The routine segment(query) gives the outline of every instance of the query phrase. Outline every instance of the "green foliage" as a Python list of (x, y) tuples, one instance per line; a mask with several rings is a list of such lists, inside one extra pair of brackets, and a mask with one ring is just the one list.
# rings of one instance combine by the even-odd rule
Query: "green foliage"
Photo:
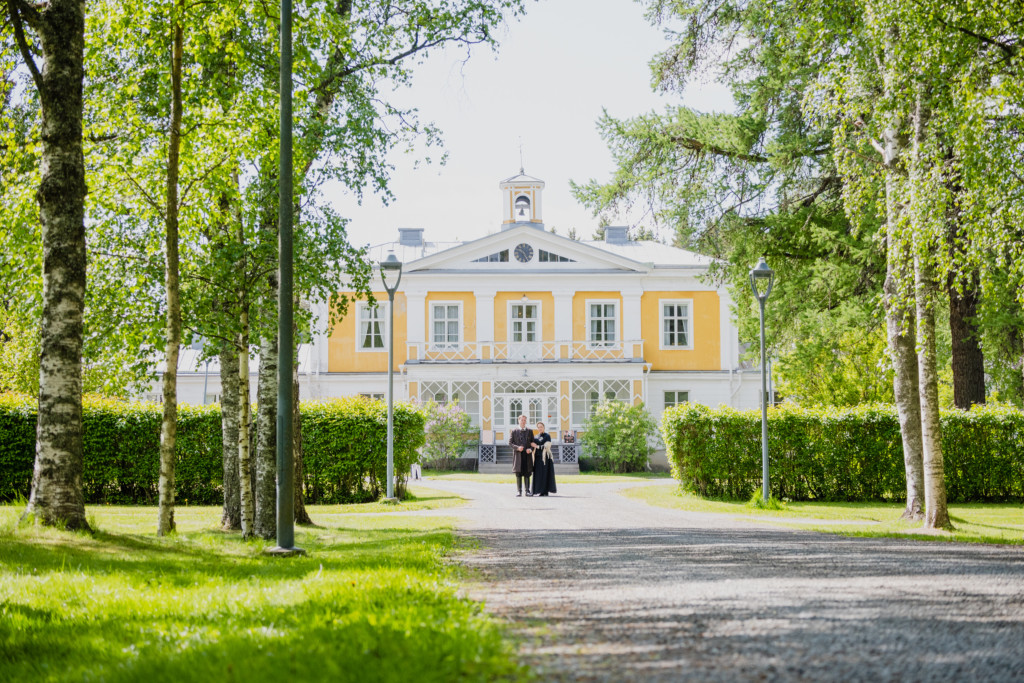
[(623, 402), (606, 400), (596, 406), (584, 425), (583, 441), (589, 456), (596, 459), (600, 469), (616, 472), (634, 472), (646, 469), (651, 451), (650, 438), (656, 434), (656, 424), (643, 404), (630, 405)]
[[(905, 474), (899, 423), (894, 407), (882, 405), (864, 405), (847, 408), (809, 408), (786, 405), (768, 412), (768, 424), (771, 490), (774, 496), (795, 500), (841, 501), (902, 500), (905, 495)], [(674, 476), (686, 490), (705, 496), (747, 500), (761, 484), (761, 411), (741, 411), (724, 407), (714, 409), (690, 403), (669, 409), (663, 414), (661, 430)], [(953, 502), (1024, 500), (1024, 412), (1004, 406), (976, 406), (969, 411), (951, 410), (942, 412), (942, 444), (948, 499)]]
[[(334, 503), (363, 502), (379, 498), (386, 490), (387, 403), (359, 397), (350, 397), (341, 399), (302, 403), (302, 426), (306, 500), (310, 503)], [(411, 465), (419, 458), (418, 449), (424, 445), (425, 414), (419, 407), (406, 403), (395, 403), (393, 416), (394, 434), (394, 467), (397, 479), (396, 495), (401, 498), (405, 491), (405, 480)]]
[(762, 487), (757, 487), (749, 500), (748, 505), (753, 508), (759, 510), (780, 510), (784, 509), (783, 503), (779, 499), (774, 496), (769, 496), (768, 500), (764, 500)]
[(501, 626), (456, 591), (456, 571), (444, 562), (457, 540), (443, 519), (392, 515), (348, 517), (316, 527), (296, 528), (296, 543), (310, 554), (285, 561), (262, 554), (265, 543), (249, 543), (219, 530), (220, 509), (205, 507), (177, 508), (178, 533), (160, 538), (152, 536), (153, 508), (89, 508), (90, 523), (102, 531), (92, 536), (15, 525), (19, 509), (0, 506), (0, 596), (1, 680), (62, 680), (161, 683), (186, 680), (266, 682), (288, 680), (341, 683), (417, 683), (516, 681), (526, 677)]
[(451, 468), (452, 461), (461, 457), (468, 444), (467, 436), (471, 437), (471, 417), (454, 402), (444, 405), (429, 401), (425, 407), (426, 418), (425, 441), (423, 452), (424, 460), (433, 468), (446, 470)]
[[(330, 402), (301, 404), (306, 501), (311, 504), (361, 502), (377, 498), (386, 487), (386, 404), (360, 399), (344, 399)], [(159, 466), (159, 439), (162, 410), (158, 404), (130, 403), (88, 396), (83, 403), (84, 459), (83, 487), (87, 503), (124, 504), (155, 504)], [(181, 405), (178, 413), (176, 476), (176, 499), (184, 504), (219, 504), (222, 500), (222, 473), (221, 419), (219, 405), (195, 406)], [(28, 495), (33, 472), (36, 413), (34, 398), (5, 393), (0, 396), (0, 501)], [(399, 478), (398, 496), (403, 495), (405, 477), (422, 444), (425, 418), (419, 409), (404, 403), (395, 405), (395, 470)]]

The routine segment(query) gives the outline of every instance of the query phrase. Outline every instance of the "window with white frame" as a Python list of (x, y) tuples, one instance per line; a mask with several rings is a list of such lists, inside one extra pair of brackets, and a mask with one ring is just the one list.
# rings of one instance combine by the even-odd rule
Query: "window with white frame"
[(383, 401), (385, 397), (385, 394), (381, 392), (361, 392), (358, 396), (371, 400), (379, 400)]
[(431, 346), (436, 349), (453, 349), (458, 348), (461, 342), (461, 304), (455, 303), (436, 302), (431, 304)]
[(373, 307), (364, 302), (359, 302), (358, 309), (358, 315), (359, 329), (357, 341), (357, 351), (385, 351), (386, 326), (385, 313), (386, 304), (381, 303)]
[(688, 402), (688, 391), (683, 391), (673, 390), (673, 391), (664, 391), (664, 408), (666, 409)]
[(587, 310), (588, 343), (592, 346), (606, 346), (614, 344), (617, 338), (616, 332), (618, 325), (618, 307), (616, 302), (602, 301), (587, 301)]
[(661, 349), (692, 349), (691, 323), (692, 302), (687, 300), (662, 300), (660, 304), (661, 310)]

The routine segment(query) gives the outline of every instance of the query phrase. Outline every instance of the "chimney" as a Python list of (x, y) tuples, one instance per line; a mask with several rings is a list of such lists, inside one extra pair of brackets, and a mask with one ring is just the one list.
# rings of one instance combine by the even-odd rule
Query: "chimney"
[(625, 244), (629, 242), (627, 226), (606, 226), (604, 229), (605, 239), (606, 243), (613, 244)]
[(424, 228), (398, 228), (399, 234), (399, 244), (403, 246), (420, 247), (424, 246), (423, 237)]

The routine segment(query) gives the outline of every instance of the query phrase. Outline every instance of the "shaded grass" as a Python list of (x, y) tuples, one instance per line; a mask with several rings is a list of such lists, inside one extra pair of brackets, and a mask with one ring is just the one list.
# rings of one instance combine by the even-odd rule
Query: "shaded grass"
[(443, 561), (455, 544), (450, 521), (439, 517), (351, 516), (322, 527), (296, 529), (296, 543), (310, 555), (285, 559), (263, 555), (267, 541), (242, 541), (239, 535), (218, 531), (219, 507), (177, 508), (178, 533), (162, 538), (155, 537), (156, 508), (87, 508), (95, 535), (17, 525), (20, 507), (0, 507), (0, 680), (87, 680), (124, 681), (241, 680), (380, 681), (523, 680), (529, 675), (516, 664), (513, 648), (479, 605), (456, 595), (456, 572)]
[(661, 507), (699, 512), (727, 514), (783, 524), (792, 527), (853, 536), (910, 538), (980, 543), (1024, 545), (1024, 507), (1018, 504), (950, 504), (949, 511), (955, 528), (952, 532), (923, 529), (919, 523), (900, 520), (904, 507), (902, 503), (858, 502), (784, 502), (780, 510), (756, 509), (747, 502), (708, 499), (680, 490), (677, 485), (635, 487), (622, 491), (623, 495)]
[[(630, 482), (639, 480), (658, 479), (670, 480), (671, 476), (669, 472), (647, 472), (618, 474), (598, 472), (592, 472), (574, 475), (560, 474), (556, 463), (556, 479), (559, 484), (613, 483)], [(510, 472), (506, 474), (451, 471), (425, 470), (423, 475), (432, 479), (454, 481), (472, 481), (482, 483), (515, 483), (515, 476)]]

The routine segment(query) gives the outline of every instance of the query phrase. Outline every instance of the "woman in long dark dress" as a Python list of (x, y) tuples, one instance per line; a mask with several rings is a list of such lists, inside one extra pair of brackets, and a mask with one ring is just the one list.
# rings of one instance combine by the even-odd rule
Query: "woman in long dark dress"
[(538, 422), (533, 438), (534, 462), (533, 495), (546, 496), (550, 493), (556, 493), (555, 477), (550, 445), (552, 440), (550, 435), (545, 430), (544, 422)]

